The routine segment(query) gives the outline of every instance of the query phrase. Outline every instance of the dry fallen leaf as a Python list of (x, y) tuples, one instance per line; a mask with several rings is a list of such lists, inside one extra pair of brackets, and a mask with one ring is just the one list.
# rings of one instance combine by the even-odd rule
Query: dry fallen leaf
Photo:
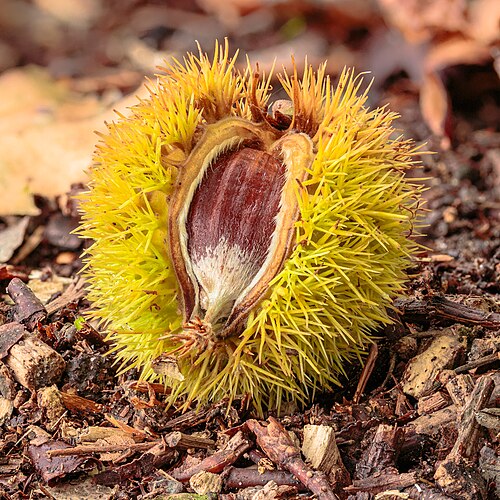
[[(451, 66), (465, 64), (483, 64), (495, 58), (495, 45), (500, 39), (500, 2), (496, 0), (377, 0), (387, 22), (401, 32), (407, 44), (413, 46), (415, 53), (422, 51), (423, 57), (420, 62), (417, 57), (403, 64), (404, 69), (416, 83), (421, 83), (421, 108), (424, 119), (432, 132), (442, 138), (442, 147), (446, 148), (450, 146), (447, 124), (449, 112), (447, 91), (440, 77), (440, 71)], [(392, 50), (394, 56), (383, 59), (400, 61), (399, 53), (404, 49)], [(422, 82), (418, 77), (420, 72), (423, 76)], [(391, 47), (382, 46), (386, 50)]]
[(5, 263), (9, 261), (18, 247), (22, 244), (30, 218), (28, 217), (22, 217), (14, 223), (1, 231), (0, 232), (0, 263)]
[(438, 71), (447, 67), (460, 64), (478, 64), (483, 63), (491, 59), (491, 52), (486, 46), (474, 40), (458, 38), (453, 38), (431, 46), (428, 51), (425, 60), (425, 67), (427, 71)]
[(420, 90), (420, 106), (423, 117), (432, 132), (438, 136), (443, 136), (441, 145), (444, 149), (448, 149), (450, 145), (449, 138), (443, 135), (446, 129), (446, 124), (448, 116), (448, 96), (441, 78), (435, 73), (427, 73), (424, 77)]
[(39, 212), (33, 201), (33, 193), (51, 197), (67, 192), (72, 184), (86, 181), (85, 169), (89, 167), (97, 138), (95, 130), (104, 130), (106, 121), (112, 121), (116, 116), (114, 109), (124, 113), (127, 107), (136, 102), (135, 95), (127, 96), (113, 105), (105, 104), (92, 97), (82, 97), (69, 92), (62, 84), (52, 80), (43, 69), (28, 67), (7, 71), (0, 78), (0, 146), (0, 191), (4, 194), (0, 199), (0, 215), (13, 214), (35, 215)]

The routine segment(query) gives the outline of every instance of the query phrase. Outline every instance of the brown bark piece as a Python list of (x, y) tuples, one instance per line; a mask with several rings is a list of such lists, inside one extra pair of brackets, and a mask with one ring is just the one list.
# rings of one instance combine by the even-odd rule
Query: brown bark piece
[(70, 393), (61, 391), (60, 394), (62, 401), (64, 405), (68, 410), (73, 412), (90, 413), (102, 413), (102, 405), (86, 398)]
[(403, 433), (401, 428), (385, 424), (380, 424), (377, 429), (371, 444), (363, 454), (356, 467), (356, 479), (365, 479), (377, 473), (385, 472), (396, 473), (395, 463), (400, 450), (403, 439)]
[(461, 415), (458, 430), (459, 434), (454, 446), (449, 455), (448, 459), (458, 456), (471, 460), (478, 450), (478, 442), (480, 427), (476, 420), (476, 413), (483, 409), (488, 402), (494, 387), (494, 383), (490, 376), (482, 376), (476, 383), (476, 385)]
[(171, 476), (177, 480), (183, 482), (189, 481), (192, 476), (202, 471), (216, 473), (220, 473), (228, 466), (232, 464), (244, 453), (252, 446), (249, 440), (246, 439), (240, 430), (228, 442), (225, 449), (216, 452), (195, 465), (186, 469), (182, 466), (170, 472)]
[(173, 419), (166, 423), (163, 427), (165, 430), (174, 429), (174, 428), (178, 430), (186, 429), (200, 425), (206, 422), (210, 418), (212, 410), (211, 408), (200, 408), (198, 411), (194, 410), (188, 412)]
[(424, 300), (408, 299), (400, 299), (395, 301), (395, 305), (402, 313), (405, 320), (411, 322), (419, 322), (437, 317), (449, 319), (466, 324), (475, 324), (480, 325), (486, 328), (500, 328), (500, 314), (490, 312), (486, 312), (450, 300), (445, 297), (435, 295)]
[(405, 434), (403, 443), (401, 449), (403, 453), (411, 452), (417, 447), (422, 447), (424, 443), (430, 439), (436, 439), (456, 426), (457, 414), (457, 409), (454, 404), (428, 415), (422, 415), (405, 426)]
[[(175, 450), (169, 448), (162, 442), (156, 444), (138, 458), (129, 463), (107, 470), (95, 476), (95, 480), (97, 484), (106, 485), (115, 485), (131, 479), (141, 479), (147, 476), (156, 470), (171, 462), (176, 456)], [(150, 443), (141, 443), (144, 445)]]
[(308, 425), (304, 425), (304, 434), (302, 448), (302, 452), (305, 457), (313, 468), (323, 471), (328, 477), (331, 482), (340, 486), (345, 486), (350, 483), (350, 479), (349, 474), (343, 463), (336, 443), (334, 428), (324, 425)]
[(436, 436), (441, 432), (443, 428), (455, 423), (457, 416), (457, 409), (453, 404), (441, 410), (439, 410), (429, 415), (424, 415), (416, 419), (408, 424), (408, 427), (414, 429), (416, 433), (426, 435), (431, 437)]
[(472, 392), (474, 388), (474, 382), (472, 376), (468, 374), (462, 374), (451, 378), (446, 384), (446, 388), (454, 404), (458, 407), (463, 407)]
[(420, 415), (433, 413), (438, 410), (442, 409), (450, 405), (450, 400), (446, 395), (439, 391), (438, 391), (433, 394), (420, 398), (417, 405), (417, 410)]
[(12, 279), (7, 287), (7, 291), (9, 295), (15, 303), (14, 310), (14, 318), (15, 320), (24, 324), (29, 328), (33, 328), (36, 324), (39, 321), (45, 317), (47, 313), (43, 304), (36, 296), (27, 285), (17, 278)]
[(17, 322), (11, 322), (0, 326), (0, 359), (5, 358), (12, 346), (16, 344), (23, 336), (23, 335), (28, 333), (24, 326)]
[(435, 382), (440, 372), (447, 368), (452, 368), (456, 361), (462, 354), (464, 347), (456, 335), (449, 333), (435, 337), (426, 350), (412, 359), (407, 366), (403, 378), (402, 389), (404, 393), (412, 396), (418, 398), (431, 393), (434, 387)]
[(412, 472), (410, 473), (384, 473), (376, 474), (367, 478), (354, 480), (352, 485), (345, 488), (346, 493), (367, 492), (373, 495), (388, 490), (400, 490), (406, 487), (413, 485), (417, 480), (416, 474)]
[(78, 430), (70, 437), (76, 437), (78, 442), (83, 443), (95, 443), (105, 441), (110, 443), (119, 440), (130, 439), (135, 442), (133, 438), (131, 438), (130, 434), (120, 429), (112, 427), (93, 426), (89, 426)]
[(300, 452), (285, 429), (275, 418), (269, 417), (269, 424), (264, 426), (255, 420), (248, 420), (247, 425), (250, 430), (255, 433), (259, 445), (269, 458), (281, 467), (287, 469), (293, 474), (309, 489), (316, 495), (319, 500), (337, 500), (338, 496), (334, 493), (323, 472), (311, 470), (300, 457)]
[(185, 434), (180, 432), (172, 432), (165, 437), (165, 441), (168, 446), (172, 448), (182, 449), (197, 448), (202, 448), (206, 449), (215, 447), (215, 441), (210, 439), (198, 436)]
[(31, 390), (35, 390), (58, 382), (65, 368), (66, 364), (62, 356), (46, 344), (34, 336), (25, 335), (21, 340), (11, 347), (9, 354), (5, 359), (5, 363), (12, 370), (15, 380), (25, 387)]
[(476, 467), (471, 465), (474, 456), (478, 450), (480, 427), (476, 419), (476, 414), (485, 407), (488, 402), (494, 387), (494, 382), (490, 376), (483, 376), (477, 381), (474, 389), (461, 414), (458, 429), (458, 436), (454, 446), (447, 457), (436, 470), (434, 477), (437, 483), (444, 492), (452, 497), (458, 495), (465, 500), (481, 499), (486, 497), (487, 488), (485, 482)]
[(28, 455), (33, 465), (44, 481), (50, 485), (54, 481), (76, 471), (82, 470), (85, 460), (79, 457), (50, 457), (50, 452), (57, 450), (61, 450), (69, 447), (68, 444), (60, 440), (53, 440), (50, 435), (37, 426), (32, 426), (30, 429), (34, 437), (30, 442), (28, 449)]

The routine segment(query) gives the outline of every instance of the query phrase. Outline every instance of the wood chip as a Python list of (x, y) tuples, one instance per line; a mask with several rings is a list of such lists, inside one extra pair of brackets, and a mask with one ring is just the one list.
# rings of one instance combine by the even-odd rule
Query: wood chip
[(66, 392), (61, 391), (60, 394), (63, 403), (65, 407), (69, 410), (73, 412), (90, 413), (102, 413), (103, 406), (91, 400)]
[(25, 387), (31, 390), (36, 390), (46, 386), (51, 385), (59, 381), (65, 368), (66, 364), (62, 356), (49, 346), (34, 336), (25, 335), (22, 339), (12, 346), (7, 357), (5, 359), (5, 364), (12, 370), (15, 380)]
[(313, 468), (323, 471), (329, 478), (331, 482), (341, 485), (346, 485), (350, 483), (349, 475), (342, 461), (335, 439), (335, 433), (333, 428), (325, 425), (311, 425), (309, 424), (304, 426), (304, 434), (302, 446), (302, 452), (304, 456)]
[(444, 334), (435, 338), (424, 352), (414, 357), (408, 364), (404, 373), (402, 387), (403, 392), (416, 398), (419, 398), (432, 392), (434, 387), (435, 382), (440, 372), (447, 368), (452, 368), (463, 352), (464, 346), (459, 340), (457, 335), (453, 334), (453, 330), (449, 329)]
[(369, 447), (365, 450), (356, 466), (356, 479), (365, 479), (380, 471), (396, 473), (395, 463), (400, 450), (404, 435), (401, 428), (394, 426), (381, 423), (378, 427)]
[(7, 287), (7, 291), (9, 295), (15, 303), (14, 310), (14, 319), (19, 322), (26, 324), (28, 328), (32, 327), (46, 315), (45, 307), (28, 286), (23, 283), (19, 278), (12, 279)]
[(189, 483), (192, 489), (199, 495), (206, 495), (210, 493), (220, 493), (222, 490), (223, 481), (220, 475), (204, 471), (202, 471), (190, 477)]
[(11, 417), (14, 407), (12, 401), (3, 397), (0, 397), (0, 426), (1, 426)]
[(421, 397), (418, 402), (417, 408), (419, 415), (429, 414), (446, 407), (450, 405), (450, 398), (442, 392), (438, 391), (428, 396)]
[(447, 391), (453, 402), (459, 408), (464, 406), (467, 400), (472, 392), (474, 388), (474, 382), (472, 376), (468, 374), (464, 374), (462, 375), (457, 375), (453, 377), (447, 382), (445, 386)]
[(309, 489), (316, 495), (319, 500), (337, 500), (338, 496), (334, 493), (323, 472), (313, 471), (306, 465), (300, 457), (300, 452), (283, 426), (273, 417), (269, 417), (267, 426), (264, 426), (255, 420), (248, 420), (247, 425), (250, 430), (256, 434), (257, 442), (261, 448), (269, 457), (274, 462), (280, 466), (286, 468), (293, 474)]

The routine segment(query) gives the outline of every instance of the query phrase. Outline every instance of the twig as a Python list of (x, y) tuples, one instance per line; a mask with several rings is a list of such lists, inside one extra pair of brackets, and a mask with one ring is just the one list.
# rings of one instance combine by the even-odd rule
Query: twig
[(278, 485), (296, 486), (300, 489), (304, 488), (301, 482), (296, 479), (293, 475), (287, 472), (274, 470), (261, 473), (255, 468), (232, 468), (229, 473), (225, 481), (225, 485), (227, 489), (244, 488), (265, 485), (270, 481), (274, 481)]
[(474, 361), (469, 362), (454, 369), (454, 371), (457, 375), (468, 371), (500, 360), (500, 353), (497, 352), (493, 354), (482, 357)]
[(220, 473), (227, 467), (232, 464), (253, 445), (244, 437), (242, 432), (237, 432), (230, 440), (227, 444), (226, 449), (214, 453), (213, 455), (209, 456), (196, 465), (187, 469), (183, 470), (182, 467), (175, 469), (169, 474), (178, 481), (185, 482), (189, 481), (191, 477), (203, 471), (214, 473)]
[(374, 495), (379, 492), (390, 490), (401, 489), (413, 485), (417, 480), (416, 474), (413, 471), (408, 473), (382, 473), (381, 475), (371, 476), (365, 479), (354, 480), (352, 485), (343, 489), (348, 493), (351, 494), (358, 492), (368, 492)]
[(48, 456), (60, 456), (83, 455), (95, 453), (102, 453), (128, 451), (146, 451), (163, 442), (168, 448), (177, 449), (200, 448), (208, 449), (214, 446), (215, 442), (210, 439), (184, 434), (180, 432), (172, 432), (164, 437), (162, 440), (157, 440), (143, 443), (108, 445), (104, 446), (82, 445), (69, 448), (47, 451)]
[(412, 322), (418, 321), (422, 319), (432, 319), (432, 317), (437, 317), (454, 320), (454, 321), (466, 324), (476, 324), (488, 328), (500, 328), (500, 314), (492, 312), (488, 313), (450, 300), (445, 297), (435, 295), (424, 300), (402, 299), (395, 301), (395, 305), (401, 312), (405, 320)]
[(338, 496), (333, 491), (328, 482), (324, 473), (318, 471), (314, 471), (300, 458), (300, 452), (293, 442), (286, 430), (276, 419), (269, 417), (269, 424), (265, 427), (255, 420), (248, 420), (247, 425), (250, 430), (256, 434), (258, 444), (268, 457), (280, 466), (287, 469), (309, 489), (316, 495), (319, 500), (338, 500)]
[(171, 433), (167, 435), (164, 439), (167, 445), (172, 448), (182, 449), (197, 448), (201, 448), (206, 449), (215, 447), (215, 441), (210, 439), (186, 434), (177, 431)]
[(368, 357), (361, 373), (355, 393), (353, 399), (353, 404), (358, 404), (361, 397), (366, 387), (368, 381), (373, 371), (378, 354), (378, 348), (377, 344), (372, 344), (370, 350)]
[(396, 366), (396, 354), (394, 351), (390, 356), (390, 361), (388, 370), (387, 374), (379, 388), (377, 389), (376, 393), (378, 393), (382, 392), (387, 385), (393, 374), (395, 366)]
[(57, 449), (47, 451), (47, 455), (50, 457), (63, 456), (76, 456), (92, 454), (96, 453), (97, 454), (127, 451), (146, 451), (150, 449), (160, 442), (156, 441), (154, 442), (127, 444), (110, 445), (102, 446), (84, 445), (76, 446), (71, 448)]

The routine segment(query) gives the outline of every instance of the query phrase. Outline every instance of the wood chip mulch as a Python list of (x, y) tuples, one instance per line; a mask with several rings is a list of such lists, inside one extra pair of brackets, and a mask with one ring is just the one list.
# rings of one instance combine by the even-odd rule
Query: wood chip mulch
[[(470, 133), (466, 147), (423, 158), (423, 175), (429, 178), (427, 237), (421, 242), (434, 250), (423, 251), (413, 266), (408, 294), (394, 303), (394, 325), (379, 332), (380, 339), (372, 349), (366, 367), (348, 367), (348, 377), (335, 394), (320, 394), (309, 408), (286, 407), (282, 413), (259, 421), (248, 409), (248, 402), (243, 396), (227, 409), (224, 400), (183, 414), (165, 406), (165, 387), (139, 381), (135, 372), (118, 377), (105, 339), (81, 318), (87, 306), (84, 283), (75, 273), (81, 267), (80, 252), (66, 234), (41, 235), (23, 256), (0, 265), (0, 339), (0, 497), (8, 499), (37, 498), (66, 498), (139, 499), (186, 498), (259, 499), (275, 498), (362, 499), (382, 498), (435, 499), (498, 499), (500, 488), (500, 337), (500, 242), (499, 205), (495, 203), (494, 157), (485, 152), (500, 147), (500, 135), (487, 130)], [(76, 223), (76, 213), (61, 212), (55, 201), (39, 200), (43, 214), (27, 223), (25, 241), (41, 227), (52, 227), (50, 220), (65, 220), (69, 229)], [(458, 162), (475, 167), (475, 182), (454, 168)], [(40, 283), (50, 290), (47, 299), (40, 299)]]

